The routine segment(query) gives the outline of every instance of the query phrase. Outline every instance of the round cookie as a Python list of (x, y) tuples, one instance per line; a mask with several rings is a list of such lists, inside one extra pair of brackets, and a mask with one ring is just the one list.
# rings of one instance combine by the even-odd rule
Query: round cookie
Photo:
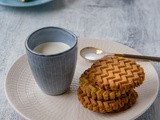
[(80, 80), (80, 86), (79, 86), (84, 94), (87, 96), (93, 98), (91, 99), (104, 100), (112, 100), (118, 97), (121, 97), (123, 95), (128, 94), (126, 93), (130, 90), (113, 90), (115, 91), (108, 90), (104, 90), (102, 89), (98, 86), (90, 83), (88, 76), (88, 73), (89, 69), (87, 70), (81, 75)]
[(93, 111), (96, 112), (104, 113), (119, 112), (127, 109), (134, 105), (138, 96), (138, 94), (132, 89), (127, 96), (121, 96), (120, 98), (113, 100), (106, 101), (104, 100), (95, 100), (84, 95), (80, 88), (79, 88), (77, 92), (78, 98), (79, 100), (85, 108), (89, 108), (88, 109)]
[(121, 57), (106, 57), (108, 58), (104, 58), (97, 61), (92, 65), (88, 72), (89, 80), (92, 83), (99, 86), (101, 88), (105, 90), (126, 90), (137, 87), (143, 83), (145, 76), (143, 68), (133, 60)]

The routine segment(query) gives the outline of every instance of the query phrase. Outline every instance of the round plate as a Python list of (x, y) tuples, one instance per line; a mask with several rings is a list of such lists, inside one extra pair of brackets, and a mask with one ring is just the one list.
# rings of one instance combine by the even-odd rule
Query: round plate
[(29, 2), (22, 2), (19, 0), (0, 0), (0, 5), (8, 6), (17, 7), (27, 7), (41, 5), (49, 2), (53, 0), (29, 0)]
[[(79, 79), (80, 75), (82, 74), (84, 70), (90, 67), (91, 63), (78, 56), (77, 66), (76, 69), (72, 84), (71, 85), (70, 91), (62, 95), (56, 96), (51, 96), (43, 94), (35, 82), (27, 62), (26, 54), (19, 59), (15, 63), (10, 70), (7, 77), (5, 84), (5, 92), (8, 100), (12, 107), (22, 116), (26, 119), (37, 120), (44, 120), (42, 119), (50, 120), (48, 119), (55, 120), (112, 120), (120, 120), (127, 119), (127, 120), (136, 118), (145, 112), (151, 105), (154, 101), (157, 95), (159, 87), (159, 81), (157, 73), (154, 68), (150, 63), (146, 62), (140, 62), (140, 63), (144, 69), (146, 74), (146, 78), (144, 82), (140, 87), (136, 88), (139, 96), (137, 100), (136, 104), (129, 109), (125, 111), (117, 113), (109, 114), (102, 114), (93, 112), (83, 107), (80, 103), (77, 98), (76, 91), (78, 87)], [(125, 53), (140, 54), (133, 49), (121, 44), (114, 42), (105, 40), (83, 39), (79, 39), (79, 50), (84, 47), (91, 46), (98, 47), (106, 51), (113, 52)]]

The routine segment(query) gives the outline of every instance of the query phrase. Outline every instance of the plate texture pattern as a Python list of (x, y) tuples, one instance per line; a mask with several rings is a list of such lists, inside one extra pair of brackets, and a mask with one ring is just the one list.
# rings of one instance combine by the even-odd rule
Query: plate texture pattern
[[(129, 109), (123, 112), (111, 114), (102, 114), (93, 112), (83, 108), (77, 98), (76, 91), (78, 87), (80, 74), (81, 75), (84, 70), (90, 67), (91, 63), (78, 56), (77, 66), (73, 81), (71, 85), (70, 91), (62, 95), (56, 96), (48, 96), (41, 92), (34, 79), (30, 70), (27, 60), (26, 55), (25, 55), (18, 59), (15, 63), (10, 70), (7, 77), (5, 84), (5, 90), (7, 98), (12, 107), (22, 116), (26, 119), (37, 120), (124, 120), (135, 119), (146, 111), (154, 101), (157, 95), (159, 86), (159, 81), (157, 73), (154, 68), (150, 63), (144, 62), (139, 62), (143, 67), (146, 74), (146, 78), (143, 84), (139, 87), (136, 90), (139, 96), (135, 105)], [(118, 43), (110, 41), (105, 40), (83, 39), (79, 39), (79, 50), (86, 46), (91, 46), (98, 47), (105, 50), (105, 51), (112, 52), (126, 53), (139, 54), (138, 52), (133, 49)]]

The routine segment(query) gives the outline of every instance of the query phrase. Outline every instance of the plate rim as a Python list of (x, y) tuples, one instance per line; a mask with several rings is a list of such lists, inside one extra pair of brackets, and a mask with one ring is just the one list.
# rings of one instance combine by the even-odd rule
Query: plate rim
[(4, 90), (6, 98), (11, 107), (22, 117), (25, 119), (30, 120), (29, 118), (25, 116), (17, 109), (9, 98), (8, 94), (7, 93), (7, 88), (6, 84), (7, 86), (7, 82), (10, 72), (11, 74), (11, 71), (15, 65), (15, 64), (19, 62), (19, 60), (21, 60), (24, 56), (25, 58), (26, 54), (24, 54), (18, 58), (13, 64), (10, 68), (8, 74), (7, 72), (7, 76), (4, 82)]
[(6, 3), (2, 1), (0, 1), (0, 5), (4, 6), (13, 7), (17, 7), (21, 8), (26, 7), (30, 7), (42, 5), (48, 3), (52, 1), (55, 1), (53, 0), (48, 0), (43, 2), (39, 2), (35, 4), (34, 3), (33, 1), (32, 4), (14, 4)]
[[(17, 109), (9, 98), (8, 94), (7, 93), (7, 88), (6, 84), (7, 86), (7, 81), (10, 73), (13, 68), (14, 68), (16, 63), (17, 63), (22, 59), (24, 58), (22, 57), (26, 57), (26, 54), (24, 54), (20, 56), (12, 65), (9, 70), (7, 74), (7, 76), (4, 82), (4, 89), (5, 95), (8, 101), (8, 102), (11, 106), (19, 115), (25, 119), (30, 120), (30, 118), (29, 118), (24, 115)], [(148, 105), (145, 110), (144, 110), (140, 113), (133, 117), (133, 118), (130, 120), (135, 119), (139, 117), (147, 111), (151, 106), (154, 102), (157, 97), (159, 90), (159, 84), (160, 86), (159, 81), (159, 77), (157, 72), (155, 68), (152, 63), (147, 63), (152, 66), (153, 69), (156, 74), (155, 73), (157, 80), (158, 78), (157, 84), (158, 82), (157, 86), (158, 86), (156, 91), (155, 96), (152, 102), (151, 101), (149, 105), (148, 103)], [(120, 44), (124, 46), (129, 48), (130, 49), (134, 50), (136, 52), (141, 55), (138, 51), (128, 46), (118, 42), (109, 40), (107, 39), (108, 40), (102, 39), (92, 39), (84, 38), (80, 38), (78, 39), (93, 40), (106, 41), (110, 42), (114, 44)]]

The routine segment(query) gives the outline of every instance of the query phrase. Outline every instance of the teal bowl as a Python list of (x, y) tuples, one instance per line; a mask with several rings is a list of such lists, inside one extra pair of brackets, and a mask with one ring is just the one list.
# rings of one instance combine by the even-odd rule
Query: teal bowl
[(27, 7), (36, 6), (48, 3), (49, 2), (54, 1), (52, 0), (30, 0), (27, 2), (22, 2), (19, 0), (0, 0), (0, 5), (8, 6), (13, 7)]

